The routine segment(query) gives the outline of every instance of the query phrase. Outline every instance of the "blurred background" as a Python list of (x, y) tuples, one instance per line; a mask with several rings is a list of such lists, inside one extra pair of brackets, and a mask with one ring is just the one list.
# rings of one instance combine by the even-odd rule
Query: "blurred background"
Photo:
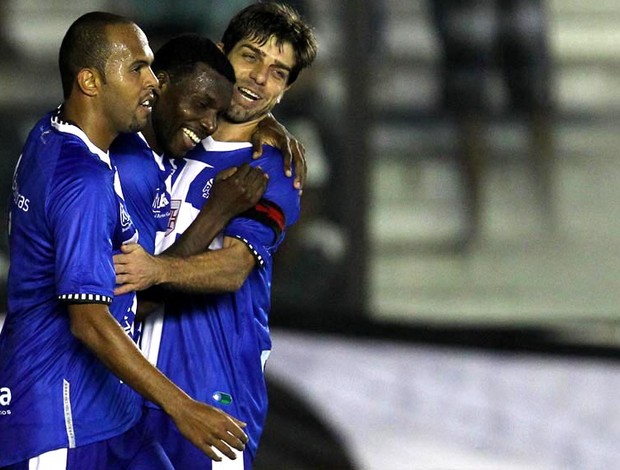
[[(272, 318), (274, 350), (267, 368), (272, 408), (256, 467), (279, 469), (608, 469), (620, 467), (620, 409), (614, 393), (619, 388), (620, 302), (620, 159), (620, 3), (613, 0), (492, 1), (488, 0), (290, 0), (314, 27), (321, 47), (317, 62), (291, 89), (274, 113), (306, 146), (309, 175), (302, 202), (302, 219), (289, 233), (275, 263)], [(8, 200), (12, 171), (27, 133), (39, 116), (62, 102), (56, 55), (65, 30), (80, 14), (97, 9), (126, 14), (144, 28), (154, 49), (174, 34), (196, 30), (218, 40), (231, 16), (250, 1), (187, 0), (183, 2), (99, 0), (2, 0), (0, 4), (0, 175), (0, 198)], [(5, 237), (0, 238), (1, 274), (5, 276), (8, 263)], [(6, 233), (6, 205), (2, 205), (2, 225)]]

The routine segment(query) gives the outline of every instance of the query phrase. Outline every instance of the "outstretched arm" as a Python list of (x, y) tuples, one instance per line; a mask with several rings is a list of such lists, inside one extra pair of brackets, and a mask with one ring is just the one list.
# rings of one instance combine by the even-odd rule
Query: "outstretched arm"
[(232, 459), (236, 457), (231, 447), (242, 451), (248, 438), (243, 431), (244, 423), (211, 406), (195, 401), (173, 383), (146, 359), (103, 304), (70, 304), (68, 308), (72, 334), (88, 347), (111, 372), (130, 386), (145, 398), (159, 405), (174, 421), (181, 433), (213, 460), (222, 460), (213, 449), (215, 447), (223, 454)]
[(262, 154), (262, 145), (267, 144), (279, 148), (283, 156), (285, 172), (288, 177), (292, 176), (293, 172), (293, 165), (295, 170), (294, 187), (300, 191), (305, 183), (307, 171), (305, 156), (305, 148), (283, 125), (276, 120), (271, 113), (259, 122), (256, 132), (253, 135), (251, 140), (253, 148), (253, 158), (259, 158)]
[(123, 284), (115, 289), (115, 296), (132, 291), (146, 289), (152, 286), (162, 286), (170, 289), (188, 292), (215, 293), (233, 292), (239, 289), (255, 265), (255, 259), (244, 243), (235, 238), (225, 236), (222, 249), (210, 251), (187, 257), (182, 257), (166, 255), (154, 256), (150, 255), (138, 244), (122, 246), (123, 254), (114, 256), (117, 284)]

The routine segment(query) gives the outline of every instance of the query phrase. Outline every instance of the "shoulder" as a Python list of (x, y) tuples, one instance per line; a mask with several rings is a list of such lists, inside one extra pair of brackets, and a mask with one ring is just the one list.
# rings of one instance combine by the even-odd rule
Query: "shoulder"
[(58, 189), (67, 189), (72, 188), (76, 190), (92, 192), (101, 195), (105, 194), (109, 190), (113, 190), (113, 173), (107, 162), (103, 161), (96, 155), (90, 152), (79, 139), (66, 138), (63, 142), (59, 152), (58, 159), (54, 173), (54, 182)]
[(292, 192), (298, 192), (294, 189), (292, 178), (286, 176), (284, 168), (283, 155), (281, 151), (277, 148), (265, 145), (263, 148), (263, 153), (260, 158), (251, 161), (250, 164), (255, 167), (260, 167), (265, 173), (269, 175), (269, 187), (281, 186), (283, 190), (288, 188)]
[(141, 162), (148, 164), (152, 164), (154, 160), (153, 153), (147, 143), (139, 134), (130, 133), (128, 134), (122, 134), (117, 137), (112, 144), (109, 151), (111, 161), (117, 166), (135, 165)]

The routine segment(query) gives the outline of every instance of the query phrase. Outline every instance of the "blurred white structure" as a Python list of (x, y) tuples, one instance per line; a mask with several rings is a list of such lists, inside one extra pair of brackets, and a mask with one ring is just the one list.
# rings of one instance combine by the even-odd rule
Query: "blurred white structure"
[(472, 351), (464, 349), (432, 347), (365, 339), (353, 339), (276, 331), (274, 335), (274, 349), (267, 366), (267, 371), (309, 402), (317, 414), (336, 431), (362, 470), (608, 470), (620, 468), (620, 405), (616, 397), (620, 384), (620, 363), (542, 355)]

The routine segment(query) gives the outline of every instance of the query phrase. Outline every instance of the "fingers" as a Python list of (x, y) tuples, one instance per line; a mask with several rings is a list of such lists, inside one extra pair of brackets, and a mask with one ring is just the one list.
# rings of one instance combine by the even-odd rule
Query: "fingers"
[(137, 243), (131, 243), (127, 244), (121, 245), (121, 252), (124, 253), (128, 254), (141, 249), (141, 246)]
[(243, 452), (245, 445), (248, 441), (248, 437), (240, 428), (245, 427), (246, 423), (240, 421), (230, 416), (226, 415), (227, 422), (226, 428), (206, 439), (202, 442), (197, 443), (198, 447), (213, 460), (221, 461), (221, 456), (213, 449), (217, 449), (221, 455), (225, 456), (234, 461), (239, 456), (239, 452)]
[(294, 187), (300, 190), (302, 189), (305, 182), (307, 173), (307, 169), (305, 157), (305, 148), (299, 141), (294, 141), (294, 145), (293, 156), (295, 172)]
[[(232, 416), (228, 416), (238, 427), (238, 436), (241, 440), (242, 436), (245, 441), (243, 442), (247, 442), (247, 437), (243, 431), (242, 432), (242, 428), (245, 428), (248, 424)], [(234, 427), (233, 430), (235, 430)]]
[(135, 291), (135, 288), (130, 284), (122, 284), (114, 289), (114, 296), (118, 296), (126, 294)]
[(198, 445), (199, 448), (210, 458), (214, 461), (219, 462), (222, 460), (220, 456), (213, 450), (211, 446), (207, 444), (202, 444), (204, 445)]
[(256, 133), (254, 133), (251, 138), (252, 150), (253, 150), (252, 155), (252, 159), (256, 159), (263, 155), (262, 154), (263, 152), (262, 143), (260, 139), (260, 135)]
[(236, 174), (235, 172), (235, 177), (239, 179), (244, 179), (251, 173), (253, 169), (248, 163), (244, 163), (238, 168)]
[[(229, 446), (231, 445), (220, 440), (211, 445), (216, 448), (219, 452), (227, 457), (232, 460), (236, 460), (237, 456), (232, 447), (237, 448), (236, 446)], [(241, 443), (241, 447), (237, 450), (243, 451), (244, 447)]]
[(253, 167), (247, 164), (243, 164), (236, 173), (235, 177), (237, 177), (240, 185), (254, 192), (257, 190), (264, 192), (268, 179), (268, 175), (259, 167)]
[(216, 181), (225, 180), (237, 172), (238, 168), (236, 167), (231, 167), (220, 171), (216, 176)]
[(283, 156), (283, 160), (285, 173), (287, 177), (291, 177), (293, 173), (292, 168), (293, 161), (294, 157), (293, 152), (291, 145), (291, 142), (288, 138), (283, 146), (282, 144), (281, 148), (280, 148)]

